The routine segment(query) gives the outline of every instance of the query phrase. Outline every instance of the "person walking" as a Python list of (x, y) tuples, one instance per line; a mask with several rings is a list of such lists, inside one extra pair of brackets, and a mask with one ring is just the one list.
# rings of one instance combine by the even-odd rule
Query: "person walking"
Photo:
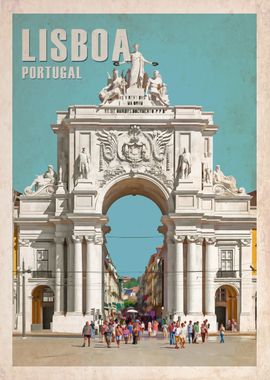
[(142, 334), (141, 323), (139, 322), (141, 321), (137, 322), (138, 330), (138, 341), (140, 341)]
[(107, 326), (107, 321), (104, 321), (104, 322), (101, 326), (100, 330), (101, 334), (101, 342), (104, 342), (105, 336), (105, 334), (104, 336)]
[(224, 340), (225, 328), (223, 324), (222, 323), (219, 330), (220, 336), (220, 343), (224, 343)]
[(91, 338), (94, 339), (95, 339), (95, 324), (93, 320), (91, 323)]
[(156, 337), (158, 332), (158, 327), (159, 325), (157, 320), (154, 320), (153, 325), (152, 323), (153, 327), (153, 336)]
[(82, 333), (82, 337), (83, 335), (84, 341), (82, 347), (85, 347), (86, 346), (86, 342), (88, 342), (88, 347), (90, 347), (91, 328), (91, 326), (90, 326), (88, 321), (86, 321), (86, 323), (83, 328)]
[(174, 345), (175, 343), (175, 323), (172, 321), (169, 326), (168, 329), (169, 333), (170, 345)]
[(121, 338), (122, 340), (123, 331), (120, 325), (118, 324), (115, 330), (116, 342), (118, 348), (120, 348), (120, 344)]
[(192, 321), (190, 320), (188, 325), (187, 328), (187, 332), (188, 340), (189, 344), (192, 343), (193, 339), (193, 328)]
[(145, 324), (142, 320), (141, 324), (141, 328), (142, 338), (144, 336), (145, 326)]
[(163, 335), (163, 339), (167, 339), (168, 333), (168, 326), (165, 320), (162, 326)]
[(104, 334), (108, 349), (109, 348), (112, 347), (109, 345), (111, 345), (113, 330), (113, 324), (110, 322), (107, 326)]
[(194, 323), (193, 327), (194, 335), (193, 342), (194, 344), (198, 344), (198, 342), (197, 341), (200, 328), (199, 327), (199, 321), (198, 321)]
[(129, 333), (130, 333), (128, 328), (127, 327), (126, 325), (123, 331), (123, 333), (125, 344), (128, 344), (129, 337)]
[(133, 344), (137, 344), (138, 342), (138, 337), (139, 333), (138, 324), (135, 322), (133, 326)]
[(131, 322), (131, 320), (128, 324), (128, 327), (127, 325), (129, 332), (129, 341), (131, 342), (133, 334), (133, 326)]
[(185, 323), (183, 323), (181, 324), (180, 337), (180, 344), (181, 348), (185, 348), (186, 340), (186, 330)]
[(203, 344), (205, 342), (205, 338), (207, 333), (207, 328), (205, 323), (204, 321), (201, 325), (201, 336)]
[(180, 341), (181, 329), (180, 324), (181, 323), (177, 322), (175, 328), (175, 349), (179, 349), (180, 345)]
[(149, 320), (147, 328), (148, 332), (148, 336), (150, 337), (152, 333), (152, 324)]

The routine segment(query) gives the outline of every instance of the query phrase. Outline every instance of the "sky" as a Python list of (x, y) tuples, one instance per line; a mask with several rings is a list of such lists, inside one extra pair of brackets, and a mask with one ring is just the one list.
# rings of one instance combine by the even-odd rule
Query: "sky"
[[(127, 29), (130, 47), (135, 43), (140, 43), (140, 50), (146, 59), (159, 62), (159, 70), (167, 86), (171, 105), (201, 105), (205, 111), (214, 111), (214, 123), (220, 127), (214, 138), (214, 164), (220, 164), (225, 175), (233, 175), (237, 180), (238, 187), (245, 187), (248, 192), (256, 189), (256, 15), (88, 15), (14, 15), (13, 22), (13, 178), (14, 189), (21, 191), (30, 184), (35, 176), (44, 172), (48, 164), (56, 165), (56, 137), (49, 126), (56, 121), (56, 111), (65, 110), (71, 104), (99, 104), (98, 93), (106, 83), (107, 73), (112, 71), (112, 52), (116, 29)], [(21, 72), (23, 64), (21, 57), (21, 28), (30, 29), (30, 54), (38, 55), (38, 29), (64, 28), (67, 32), (67, 46), (70, 46), (70, 30), (77, 28), (84, 29), (89, 32), (88, 59), (83, 62), (70, 62), (70, 56), (62, 65), (80, 65), (82, 79), (74, 80), (57, 80), (51, 79), (41, 80), (21, 79)], [(111, 206), (108, 213), (112, 229), (111, 236), (157, 236), (156, 228), (160, 223), (160, 211), (153, 202), (145, 198), (137, 196), (122, 198)], [(143, 271), (151, 253), (155, 253), (155, 247), (161, 243), (162, 239), (117, 239), (108, 237), (108, 246), (112, 257), (120, 273), (124, 274), (134, 269)], [(91, 59), (91, 31), (98, 28), (107, 29), (109, 37), (109, 58), (103, 62), (97, 62)], [(59, 65), (49, 59), (41, 65)], [(123, 215), (132, 217), (123, 225)], [(146, 67), (146, 72), (152, 73), (152, 67)], [(27, 65), (39, 66), (38, 61)], [(144, 211), (143, 223), (140, 210)]]

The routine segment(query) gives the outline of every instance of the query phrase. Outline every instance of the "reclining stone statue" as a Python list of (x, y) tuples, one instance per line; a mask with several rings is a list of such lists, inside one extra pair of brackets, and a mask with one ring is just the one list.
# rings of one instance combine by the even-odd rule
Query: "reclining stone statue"
[[(52, 165), (48, 165), (48, 170), (41, 175), (37, 175), (31, 185), (26, 187), (24, 191), (24, 195), (29, 195), (33, 194), (42, 189), (48, 188), (46, 192), (50, 193), (54, 192), (54, 185), (56, 184), (57, 176), (56, 172), (54, 170)], [(34, 192), (32, 189), (34, 186)]]

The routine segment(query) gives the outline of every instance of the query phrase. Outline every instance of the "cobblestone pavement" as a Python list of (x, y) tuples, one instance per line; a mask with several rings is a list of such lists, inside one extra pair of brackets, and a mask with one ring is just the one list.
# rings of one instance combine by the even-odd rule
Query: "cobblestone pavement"
[(225, 336), (225, 344), (219, 344), (219, 337), (209, 336), (207, 343), (193, 344), (187, 344), (185, 349), (176, 349), (160, 336), (158, 338), (150, 337), (152, 338), (145, 337), (136, 345), (131, 344), (125, 345), (122, 341), (119, 350), (113, 342), (111, 348), (107, 348), (105, 343), (103, 343), (97, 338), (91, 342), (91, 347), (82, 347), (82, 338), (78, 336), (31, 336), (24, 339), (16, 335), (13, 339), (13, 365), (18, 366), (256, 366), (256, 338), (253, 336)]

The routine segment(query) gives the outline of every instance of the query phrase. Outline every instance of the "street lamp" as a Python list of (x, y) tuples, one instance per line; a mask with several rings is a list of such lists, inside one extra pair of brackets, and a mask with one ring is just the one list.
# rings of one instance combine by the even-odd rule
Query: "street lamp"
[(164, 310), (164, 306), (161, 306), (161, 313), (162, 325), (163, 323), (164, 317), (163, 316)]
[(23, 259), (22, 266), (22, 272), (21, 270), (22, 276), (22, 338), (26, 338), (26, 326), (25, 309), (25, 273), (31, 273), (31, 270), (29, 269), (25, 270), (25, 264)]

